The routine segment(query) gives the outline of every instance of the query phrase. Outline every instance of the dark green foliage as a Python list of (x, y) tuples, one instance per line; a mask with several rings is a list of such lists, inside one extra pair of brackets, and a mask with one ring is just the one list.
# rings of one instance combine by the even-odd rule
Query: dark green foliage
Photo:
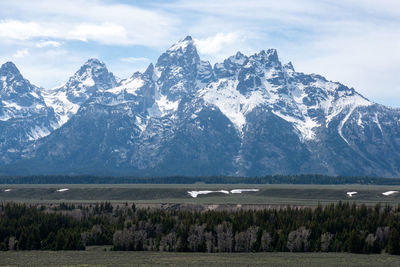
[(393, 228), (390, 233), (389, 237), (388, 246), (388, 251), (390, 254), (399, 255), (400, 255), (400, 237), (399, 232), (397, 229)]
[(73, 206), (65, 204), (46, 206), (40, 205), (0, 204), (0, 250), (15, 250), (81, 250), (90, 245), (113, 245), (113, 250), (212, 252), (248, 252), (271, 251), (313, 252), (320, 251), (328, 252), (379, 253), (384, 250), (391, 254), (400, 254), (400, 237), (399, 233), (400, 209), (378, 205), (374, 207), (357, 206), (347, 203), (331, 204), (325, 207), (319, 206), (315, 208), (294, 208), (255, 210), (221, 211), (207, 211), (201, 212), (184, 210), (136, 209), (135, 205), (113, 205), (109, 203), (100, 203), (92, 205), (77, 205)]

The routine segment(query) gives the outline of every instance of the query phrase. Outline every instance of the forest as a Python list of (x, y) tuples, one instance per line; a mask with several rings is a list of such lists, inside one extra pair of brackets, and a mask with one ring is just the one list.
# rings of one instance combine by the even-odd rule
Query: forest
[(373, 207), (357, 206), (353, 203), (344, 202), (311, 208), (290, 208), (255, 210), (215, 211), (210, 210), (200, 212), (180, 209), (176, 210), (154, 209), (147, 208), (137, 209), (135, 204), (113, 204), (107, 202), (94, 204), (53, 204), (49, 205), (5, 203), (0, 204), (0, 250), (83, 250), (88, 246), (99, 245), (111, 245), (113, 250), (196, 252), (333, 252), (400, 254), (400, 207), (384, 206), (378, 204)]
[(400, 185), (400, 178), (391, 178), (362, 176), (358, 177), (340, 176), (330, 176), (314, 174), (302, 174), (300, 175), (269, 175), (258, 177), (219, 176), (205, 176), (201, 177), (185, 176), (148, 177), (122, 176), (101, 176), (79, 175), (66, 176), (60, 175), (16, 176), (0, 176), (0, 184), (130, 184), (193, 184), (197, 183), (212, 184), (328, 184), (358, 184), (381, 185)]

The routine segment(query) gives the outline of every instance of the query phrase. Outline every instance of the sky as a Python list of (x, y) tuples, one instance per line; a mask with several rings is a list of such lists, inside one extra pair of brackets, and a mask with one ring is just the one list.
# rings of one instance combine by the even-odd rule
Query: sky
[(63, 84), (88, 58), (97, 58), (106, 63), (108, 69), (121, 78), (128, 78), (136, 71), (143, 71), (151, 62), (155, 63), (159, 55), (179, 40), (190, 34), (195, 41), (201, 58), (214, 64), (239, 51), (248, 55), (271, 48), (276, 48), (282, 63), (292, 62), (297, 72), (321, 74), (329, 80), (338, 81), (356, 90), (372, 101), (396, 108), (400, 108), (400, 0), (348, 0), (344, 1), (318, 0), (241, 1), (231, 0), (154, 0), (56, 0), (0, 0), (0, 64), (10, 61), (14, 62), (26, 78), (36, 85), (49, 88)]

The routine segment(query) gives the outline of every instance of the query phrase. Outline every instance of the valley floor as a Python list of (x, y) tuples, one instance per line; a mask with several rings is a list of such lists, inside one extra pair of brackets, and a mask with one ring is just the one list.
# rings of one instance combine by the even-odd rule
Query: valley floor
[[(91, 203), (108, 201), (115, 204), (120, 203), (134, 203), (139, 207), (159, 207), (163, 208), (189, 206), (189, 208), (209, 209), (242, 208), (274, 208), (281, 206), (313, 206), (340, 202), (354, 202), (358, 205), (364, 204), (373, 206), (378, 203), (397, 206), (400, 202), (400, 186), (360, 185), (299, 185), (277, 184), (272, 185), (242, 184), (148, 184), (101, 184), (35, 185), (19, 184), (21, 185), (0, 185), (0, 202), (17, 202), (50, 204), (57, 203)], [(200, 191), (204, 190), (213, 191), (224, 190), (230, 194), (215, 192), (205, 195), (198, 195), (195, 199), (188, 193), (193, 190)], [(235, 189), (259, 189), (255, 192), (229, 193)], [(393, 192), (384, 196), (385, 192)]]

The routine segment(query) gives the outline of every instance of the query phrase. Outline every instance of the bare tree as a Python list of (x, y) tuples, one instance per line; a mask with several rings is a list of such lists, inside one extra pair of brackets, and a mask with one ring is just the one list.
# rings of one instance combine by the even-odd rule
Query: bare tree
[(309, 230), (304, 227), (301, 227), (296, 230), (289, 233), (287, 245), (288, 248), (291, 252), (308, 251), (308, 239), (311, 233), (310, 230)]
[(196, 225), (191, 226), (190, 231), (190, 233), (187, 240), (190, 249), (195, 252), (199, 251), (199, 248), (203, 245), (204, 241), (204, 230), (206, 226), (205, 225), (201, 225), (201, 226), (196, 224)]
[(134, 248), (136, 250), (144, 250), (144, 249), (146, 246), (147, 236), (147, 232), (144, 230), (140, 230), (133, 232)]
[(378, 241), (381, 246), (382, 247), (386, 246), (387, 242), (389, 237), (390, 229), (387, 225), (386, 227), (378, 227), (376, 231), (375, 235)]
[(8, 241), (8, 246), (9, 250), (15, 250), (16, 246), (16, 245), (18, 242), (14, 236), (11, 236)]
[(254, 226), (253, 226), (248, 229), (248, 230), (244, 232), (236, 233), (235, 238), (235, 251), (242, 252), (247, 252), (252, 251), (254, 243), (258, 240), (257, 239), (258, 227)]
[(177, 239), (176, 234), (175, 232), (171, 232), (165, 236), (163, 236), (160, 242), (160, 251), (175, 251), (177, 247)]
[(217, 241), (218, 252), (231, 252), (232, 250), (233, 237), (232, 232), (232, 226), (228, 223), (224, 222), (224, 223), (217, 226), (216, 225)]
[(205, 239), (206, 249), (208, 253), (210, 253), (214, 251), (215, 249), (215, 244), (214, 246), (215, 240), (214, 236), (212, 232), (206, 232), (205, 235)]
[(365, 242), (366, 240), (366, 243), (369, 248), (373, 248), (377, 239), (377, 238), (374, 234), (370, 233), (366, 236)]
[(113, 238), (113, 244), (116, 249), (123, 250), (128, 250), (133, 240), (132, 232), (129, 230), (124, 228), (121, 232), (121, 230), (118, 230), (114, 233)]
[(321, 251), (326, 252), (328, 252), (333, 238), (333, 236), (330, 232), (326, 232), (321, 235)]
[(240, 252), (246, 252), (248, 250), (247, 241), (247, 233), (245, 232), (239, 232), (235, 234), (235, 251)]
[(261, 238), (261, 247), (263, 251), (268, 251), (270, 250), (270, 246), (272, 241), (272, 238), (271, 233), (264, 231)]

